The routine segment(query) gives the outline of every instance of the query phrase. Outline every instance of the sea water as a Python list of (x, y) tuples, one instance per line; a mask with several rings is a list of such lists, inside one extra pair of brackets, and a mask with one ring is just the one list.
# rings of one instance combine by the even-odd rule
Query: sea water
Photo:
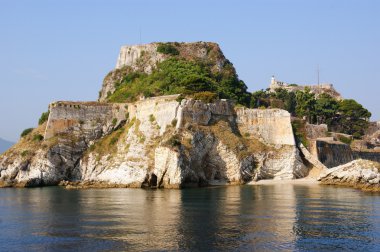
[(178, 190), (109, 189), (66, 190), (60, 187), (51, 187), (27, 189), (18, 189), (12, 188), (0, 189), (0, 251), (177, 251), (312, 251), (331, 250), (380, 251), (380, 194), (365, 193), (355, 189), (317, 185), (308, 185), (277, 184), (273, 185), (253, 185), (188, 189)]

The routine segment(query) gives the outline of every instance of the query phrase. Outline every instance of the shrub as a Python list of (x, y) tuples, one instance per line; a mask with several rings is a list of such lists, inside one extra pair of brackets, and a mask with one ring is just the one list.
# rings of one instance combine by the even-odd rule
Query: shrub
[(216, 93), (207, 91), (202, 92), (194, 93), (192, 97), (196, 100), (200, 100), (206, 103), (210, 103), (214, 102), (217, 98), (218, 95)]
[(113, 118), (112, 123), (113, 126), (115, 126), (117, 122), (117, 118)]
[(42, 114), (38, 122), (39, 126), (40, 125), (47, 121), (49, 116), (49, 113), (51, 112), (48, 111), (43, 113)]
[(310, 146), (309, 145), (306, 135), (306, 130), (305, 121), (299, 119), (295, 119), (297, 120), (292, 121), (292, 127), (297, 144), (301, 143), (306, 147)]
[(177, 102), (181, 103), (184, 98), (185, 100), (185, 96), (182, 94), (180, 94), (176, 99)]
[(149, 116), (149, 120), (151, 123), (155, 121), (155, 118), (153, 114), (150, 114)]
[(171, 124), (174, 128), (177, 124), (178, 120), (176, 118), (172, 120)]
[(350, 145), (352, 141), (352, 138), (343, 136), (344, 135), (338, 135), (338, 140), (348, 145)]
[(89, 149), (88, 147), (89, 151), (94, 151), (96, 146), (94, 145), (96, 144), (91, 144), (93, 145), (90, 145)]
[(27, 150), (25, 150), (21, 152), (21, 156), (24, 157), (28, 155), (29, 153), (29, 151)]
[(179, 52), (176, 47), (169, 43), (160, 43), (157, 48), (157, 52), (169, 55), (179, 55)]
[(110, 140), (109, 145), (113, 145), (116, 144), (118, 140), (118, 136), (114, 136), (116, 137), (112, 137)]
[(166, 143), (168, 143), (166, 144), (172, 147), (177, 147), (181, 146), (181, 142), (178, 136), (179, 135), (174, 135), (170, 138), (169, 139)]
[(34, 128), (29, 128), (25, 129), (21, 134), (21, 137), (25, 137), (26, 136), (33, 131)]
[(41, 134), (37, 134), (33, 136), (33, 141), (38, 141), (38, 142), (43, 140), (44, 138)]

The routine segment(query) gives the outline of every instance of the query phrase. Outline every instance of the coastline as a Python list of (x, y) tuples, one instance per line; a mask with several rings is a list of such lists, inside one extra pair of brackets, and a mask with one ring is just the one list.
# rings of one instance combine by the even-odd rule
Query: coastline
[(299, 185), (317, 185), (321, 184), (320, 182), (315, 179), (311, 178), (302, 178), (300, 179), (282, 179), (284, 180), (276, 179), (269, 179), (265, 180), (253, 181), (246, 184), (248, 185), (282, 185), (286, 184)]

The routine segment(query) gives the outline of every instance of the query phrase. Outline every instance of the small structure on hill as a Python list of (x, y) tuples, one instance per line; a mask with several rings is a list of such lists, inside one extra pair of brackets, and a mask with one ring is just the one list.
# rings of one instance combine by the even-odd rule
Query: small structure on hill
[(338, 100), (342, 100), (342, 96), (335, 89), (331, 83), (309, 84), (299, 85), (295, 84), (291, 84), (281, 81), (276, 80), (275, 76), (272, 76), (269, 88), (271, 92), (273, 92), (277, 89), (280, 88), (287, 90), (289, 92), (303, 91), (305, 88), (309, 88), (311, 92), (318, 96), (324, 93), (328, 94), (334, 98)]

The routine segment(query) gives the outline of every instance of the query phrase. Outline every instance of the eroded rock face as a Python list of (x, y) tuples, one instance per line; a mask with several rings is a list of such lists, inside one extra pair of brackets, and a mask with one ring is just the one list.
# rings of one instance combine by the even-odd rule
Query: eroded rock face
[[(24, 140), (17, 146), (0, 157), (1, 182), (3, 186), (26, 186), (53, 185), (63, 181), (67, 183), (81, 183), (85, 185), (115, 186), (180, 188), (186, 186), (200, 186), (212, 184), (239, 184), (261, 179), (287, 179), (307, 176), (308, 170), (303, 164), (294, 142), (289, 113), (278, 109), (268, 110), (258, 110), (235, 108), (231, 101), (221, 100), (208, 104), (193, 100), (183, 100), (179, 103), (175, 95), (152, 98), (129, 104), (75, 103), (54, 103), (50, 108), (50, 115), (47, 125), (39, 127), (39, 132), (45, 132), (45, 140), (39, 144)], [(21, 154), (22, 150), (21, 146), (29, 146), (34, 152), (24, 158)]]
[(324, 184), (339, 185), (349, 186), (365, 190), (372, 191), (380, 191), (380, 173), (379, 171), (380, 167), (380, 163), (375, 162), (367, 160), (359, 159), (343, 165), (339, 166), (328, 170), (323, 174), (321, 176), (318, 180)]
[[(24, 143), (17, 144), (3, 155), (0, 158), (0, 186), (12, 186), (29, 187), (51, 185), (56, 185), (63, 180), (76, 180), (80, 178), (80, 174), (76, 173), (74, 168), (76, 167), (83, 153), (88, 147), (83, 139), (77, 139), (73, 142), (71, 138), (57, 137), (47, 144), (43, 143), (39, 146), (35, 146), (33, 147), (27, 146), (27, 149), (23, 147)], [(30, 153), (24, 154), (27, 150)]]
[[(115, 85), (121, 82), (126, 75), (133, 72), (140, 72), (148, 74), (152, 73), (153, 69), (156, 68), (157, 64), (173, 56), (171, 55), (158, 52), (157, 49), (160, 43), (149, 43), (151, 44), (137, 45), (127, 45), (121, 47), (115, 69), (110, 72), (104, 79), (102, 86), (102, 88), (99, 93), (99, 101), (102, 102), (106, 101), (108, 96), (115, 91)], [(178, 56), (187, 60), (199, 60), (206, 61), (212, 65), (212, 71), (216, 73), (221, 71), (224, 65), (227, 61), (219, 47), (218, 44), (209, 42), (196, 42), (192, 43), (169, 43), (178, 50)]]

